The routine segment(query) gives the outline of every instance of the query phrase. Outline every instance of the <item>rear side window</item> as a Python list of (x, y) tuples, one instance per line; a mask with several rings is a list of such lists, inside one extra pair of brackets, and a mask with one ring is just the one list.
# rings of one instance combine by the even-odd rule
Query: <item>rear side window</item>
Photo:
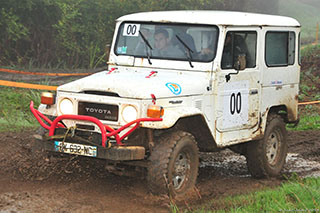
[(293, 32), (267, 32), (266, 37), (266, 62), (267, 66), (271, 67), (278, 66), (282, 66), (293, 65), (295, 61), (295, 33)]

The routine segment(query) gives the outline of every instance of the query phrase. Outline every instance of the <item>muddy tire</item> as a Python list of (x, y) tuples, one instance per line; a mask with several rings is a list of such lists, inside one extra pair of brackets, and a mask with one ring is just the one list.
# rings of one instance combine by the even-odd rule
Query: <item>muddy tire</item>
[(175, 131), (163, 136), (156, 144), (149, 159), (149, 166), (147, 176), (148, 187), (153, 194), (168, 194), (173, 197), (178, 197), (183, 196), (190, 190), (194, 188), (198, 173), (199, 159), (198, 148), (194, 137), (189, 133), (181, 131)]
[(270, 177), (274, 177), (279, 175), (284, 165), (287, 154), (287, 133), (283, 119), (279, 115), (275, 114), (268, 115), (267, 125), (263, 139), (256, 141), (249, 142), (247, 145), (247, 151), (246, 156), (248, 169), (252, 176), (257, 178)]

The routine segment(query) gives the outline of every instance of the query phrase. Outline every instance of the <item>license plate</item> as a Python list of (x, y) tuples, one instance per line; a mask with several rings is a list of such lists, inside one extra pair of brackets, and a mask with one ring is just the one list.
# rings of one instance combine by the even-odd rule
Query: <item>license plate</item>
[(72, 154), (82, 155), (85, 156), (96, 157), (97, 155), (97, 147), (95, 146), (91, 146), (80, 144), (70, 143), (64, 142), (64, 143), (57, 141), (55, 141), (54, 144), (55, 151), (60, 152)]

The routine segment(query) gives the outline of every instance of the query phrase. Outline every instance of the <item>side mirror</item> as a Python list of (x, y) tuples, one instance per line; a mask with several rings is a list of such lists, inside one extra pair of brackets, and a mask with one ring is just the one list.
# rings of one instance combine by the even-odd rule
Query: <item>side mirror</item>
[(245, 54), (242, 54), (238, 55), (238, 57), (235, 63), (234, 64), (234, 69), (238, 70), (239, 71), (244, 70), (246, 67), (246, 56)]
[(244, 70), (246, 67), (246, 55), (244, 54), (240, 54), (237, 59), (235, 63), (234, 64), (234, 69), (238, 70), (237, 71), (236, 73), (230, 73), (225, 76), (226, 80), (226, 82), (229, 82), (231, 78), (231, 75), (237, 75), (239, 72), (240, 71)]

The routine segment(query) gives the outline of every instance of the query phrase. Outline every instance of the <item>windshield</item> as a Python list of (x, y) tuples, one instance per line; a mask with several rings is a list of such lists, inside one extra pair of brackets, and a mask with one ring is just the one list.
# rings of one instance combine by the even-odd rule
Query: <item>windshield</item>
[(179, 24), (147, 23), (141, 23), (125, 22), (120, 26), (115, 47), (115, 51), (116, 55), (126, 55), (130, 56), (148, 58), (149, 60), (153, 58), (162, 59), (171, 59), (180, 60), (202, 62), (208, 62), (213, 60), (216, 54), (217, 41), (218, 35), (218, 29), (216, 26)]

